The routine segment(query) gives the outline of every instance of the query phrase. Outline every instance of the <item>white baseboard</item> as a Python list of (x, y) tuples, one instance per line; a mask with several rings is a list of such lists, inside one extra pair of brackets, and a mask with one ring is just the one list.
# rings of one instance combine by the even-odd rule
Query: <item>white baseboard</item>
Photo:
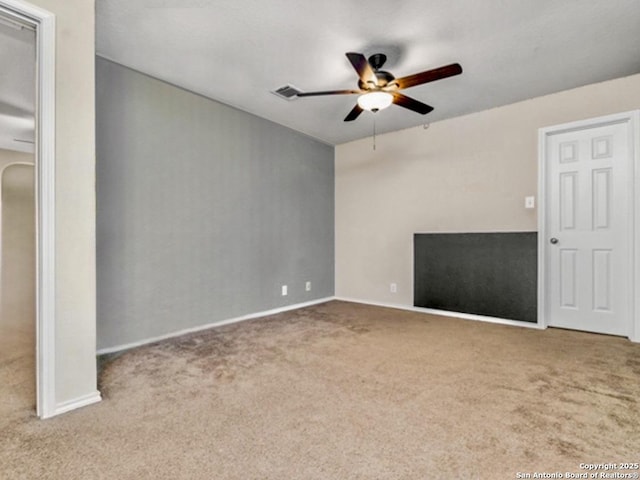
[(307, 302), (295, 304), (223, 320), (172, 332), (163, 335), (152, 337), (129, 343), (101, 349), (97, 351), (97, 355), (114, 353), (160, 341), (221, 326), (258, 318), (328, 302), (334, 300), (363, 304), (443, 316), (507, 325), (538, 329), (546, 328), (536, 323), (505, 319), (494, 317), (472, 314), (455, 312), (388, 303), (353, 298), (334, 296), (336, 297), (326, 297)]
[(258, 318), (293, 310), (327, 302), (335, 299), (335, 297), (327, 297), (311, 301), (286, 306), (264, 311), (258, 312), (238, 317), (227, 319), (176, 331), (166, 334), (112, 347), (108, 347), (97, 351), (97, 355), (101, 355), (118, 352), (160, 341), (221, 326)]
[(57, 404), (55, 410), (52, 415), (42, 418), (48, 418), (68, 412), (72, 410), (100, 402), (102, 400), (100, 392), (97, 390), (89, 394), (73, 399), (62, 402)]
[(351, 298), (337, 296), (333, 299), (337, 300), (363, 304), (403, 310), (421, 313), (443, 316), (458, 318), (468, 320), (479, 321), (498, 324), (537, 329), (544, 329), (545, 327), (541, 326), (537, 323), (513, 320), (474, 314), (463, 313), (432, 309), (398, 304), (394, 304)]

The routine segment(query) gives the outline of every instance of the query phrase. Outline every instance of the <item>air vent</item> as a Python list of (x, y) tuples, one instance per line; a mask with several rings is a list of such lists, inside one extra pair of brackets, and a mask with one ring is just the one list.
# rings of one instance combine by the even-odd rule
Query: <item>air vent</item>
[(298, 94), (302, 92), (295, 87), (291, 85), (285, 85), (271, 92), (277, 96), (289, 101), (296, 99)]

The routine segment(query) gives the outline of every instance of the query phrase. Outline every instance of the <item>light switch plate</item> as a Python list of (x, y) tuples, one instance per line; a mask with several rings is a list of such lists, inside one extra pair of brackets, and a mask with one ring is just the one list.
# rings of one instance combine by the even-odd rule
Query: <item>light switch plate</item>
[(525, 197), (525, 208), (527, 209), (531, 209), (535, 208), (535, 197), (533, 196), (529, 196)]

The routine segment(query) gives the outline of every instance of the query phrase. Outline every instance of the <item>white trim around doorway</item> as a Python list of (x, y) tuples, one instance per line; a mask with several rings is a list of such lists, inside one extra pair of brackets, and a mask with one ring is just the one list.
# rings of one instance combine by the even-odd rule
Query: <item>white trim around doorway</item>
[(55, 16), (51, 13), (21, 0), (0, 0), (0, 14), (13, 20), (31, 25), (36, 29), (37, 72), (36, 87), (36, 159), (35, 163), (36, 205), (36, 258), (37, 266), (36, 279), (36, 370), (37, 413), (40, 418), (47, 418), (57, 414), (55, 382), (55, 211), (55, 41), (56, 37)]

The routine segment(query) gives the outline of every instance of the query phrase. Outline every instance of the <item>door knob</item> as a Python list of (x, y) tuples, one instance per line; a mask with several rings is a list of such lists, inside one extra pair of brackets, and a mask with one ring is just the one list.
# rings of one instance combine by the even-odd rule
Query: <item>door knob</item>
[(550, 240), (550, 243), (555, 245), (556, 244), (558, 243), (558, 239), (554, 237), (553, 236)]

